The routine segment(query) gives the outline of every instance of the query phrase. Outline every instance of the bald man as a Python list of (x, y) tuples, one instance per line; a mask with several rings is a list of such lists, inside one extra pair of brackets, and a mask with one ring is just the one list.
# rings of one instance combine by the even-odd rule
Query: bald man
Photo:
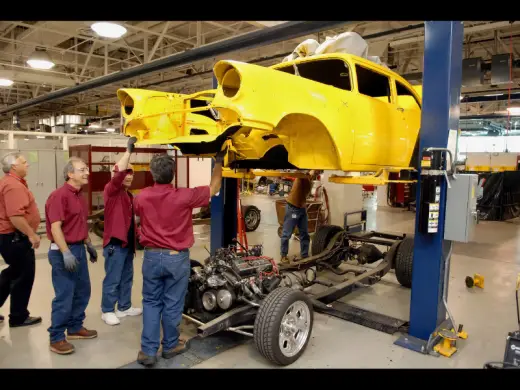
[(133, 179), (133, 169), (129, 161), (137, 138), (133, 137), (129, 139), (127, 149), (123, 156), (114, 168), (114, 174), (111, 180), (104, 188), (104, 225), (103, 252), (105, 260), (105, 271), (106, 275), (103, 282), (101, 307), (103, 320), (106, 324), (111, 326), (120, 324), (120, 318), (128, 316), (139, 316), (143, 309), (131, 307), (131, 294), (133, 282), (133, 261), (135, 253), (136, 231), (133, 207), (133, 195), (129, 192)]

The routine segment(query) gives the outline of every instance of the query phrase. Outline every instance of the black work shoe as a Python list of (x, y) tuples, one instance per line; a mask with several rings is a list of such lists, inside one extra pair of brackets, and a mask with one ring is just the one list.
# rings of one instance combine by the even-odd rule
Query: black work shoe
[(157, 361), (157, 357), (155, 356), (149, 356), (145, 354), (143, 353), (145, 352), (140, 351), (138, 354), (137, 362), (147, 367), (154, 366)]
[(9, 325), (11, 328), (20, 327), (29, 326), (41, 323), (42, 322), (42, 318), (40, 317), (33, 317), (29, 316), (24, 322), (17, 324), (10, 323)]

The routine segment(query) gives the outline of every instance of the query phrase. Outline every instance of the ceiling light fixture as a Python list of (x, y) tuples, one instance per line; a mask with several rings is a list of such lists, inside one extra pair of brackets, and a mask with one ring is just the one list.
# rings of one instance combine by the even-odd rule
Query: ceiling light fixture
[(12, 80), (5, 78), (0, 78), (0, 87), (8, 87), (12, 85), (13, 85), (14, 82)]
[(31, 55), (27, 61), (27, 63), (31, 68), (37, 69), (48, 70), (55, 66), (55, 64), (45, 49), (37, 48)]
[(126, 28), (118, 24), (110, 22), (96, 22), (91, 25), (92, 30), (96, 32), (99, 36), (109, 38), (119, 38), (125, 34), (126, 34), (127, 30)]
[(510, 115), (520, 115), (520, 107), (508, 107), (507, 110), (508, 111)]

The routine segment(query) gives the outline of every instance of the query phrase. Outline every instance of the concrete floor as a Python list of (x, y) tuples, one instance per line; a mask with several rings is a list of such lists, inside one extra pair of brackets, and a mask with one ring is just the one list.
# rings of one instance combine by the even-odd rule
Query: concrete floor
[[(519, 224), (502, 222), (481, 222), (477, 227), (475, 242), (454, 245), (449, 286), (449, 305), (457, 323), (462, 323), (470, 338), (458, 343), (459, 351), (451, 358), (425, 356), (393, 345), (399, 335), (389, 335), (332, 317), (316, 314), (312, 338), (305, 353), (291, 368), (426, 368), (434, 367), (479, 368), (487, 361), (502, 360), (507, 332), (517, 328), (514, 292), (520, 254)], [(43, 316), (43, 323), (34, 327), (11, 329), (5, 323), (0, 326), (0, 368), (117, 368), (134, 361), (139, 350), (142, 318), (124, 318), (121, 325), (113, 327), (105, 325), (100, 318), (101, 287), (104, 274), (102, 253), (97, 264), (90, 264), (92, 295), (85, 324), (89, 328), (98, 330), (99, 337), (93, 340), (75, 341), (76, 353), (69, 356), (58, 356), (49, 351), (47, 329), (50, 323), (51, 302), (54, 295), (51, 280), (51, 268), (46, 256), (49, 241), (43, 241), (37, 256), (37, 271), (30, 306), (31, 314)], [(401, 287), (391, 272), (380, 283), (350, 295), (343, 301), (402, 319), (408, 319), (410, 291)], [(247, 235), (249, 244), (264, 244), (264, 251), (267, 256), (279, 257), (279, 239), (276, 232), (278, 227), (273, 198), (261, 195), (253, 195), (243, 198), (243, 204), (256, 204), (262, 211), (262, 222), (258, 230)], [(251, 341), (197, 365), (196, 368), (273, 368), (256, 350)], [(375, 213), (375, 200), (369, 199), (364, 203), (369, 210), (368, 228), (383, 231), (413, 233), (414, 213), (381, 207)], [(192, 259), (203, 260), (208, 256), (204, 246), (209, 247), (209, 226), (196, 226), (196, 243), (191, 252)], [(140, 306), (142, 282), (141, 270), (142, 252), (136, 257), (133, 303)], [(485, 288), (468, 290), (464, 283), (465, 276), (479, 273), (485, 276)], [(290, 254), (298, 254), (299, 241), (291, 240)], [(8, 301), (0, 311), (7, 317), (9, 306)], [(184, 326), (185, 333), (193, 334), (194, 326)], [(91, 234), (92, 239), (100, 248), (101, 240)]]

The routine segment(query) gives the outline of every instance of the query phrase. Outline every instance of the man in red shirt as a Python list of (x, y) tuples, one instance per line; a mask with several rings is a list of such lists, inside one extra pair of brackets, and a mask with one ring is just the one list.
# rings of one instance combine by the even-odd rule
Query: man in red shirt
[[(127, 150), (115, 167), (115, 173), (112, 179), (104, 188), (104, 219), (103, 252), (105, 260), (105, 271), (106, 275), (103, 282), (102, 299), (101, 307), (103, 321), (109, 325), (116, 325), (120, 323), (119, 318), (127, 316), (136, 316), (142, 314), (142, 309), (131, 307), (131, 295), (133, 279), (133, 261), (135, 253), (135, 228), (133, 208), (133, 196), (129, 191), (133, 178), (133, 170), (129, 162), (137, 138), (133, 137), (128, 140)], [(114, 309), (117, 302), (117, 310)]]
[(150, 168), (155, 184), (141, 191), (134, 201), (135, 216), (140, 217), (140, 243), (145, 247), (143, 265), (143, 328), (141, 340), (141, 350), (138, 355), (138, 362), (146, 366), (154, 365), (157, 359), (156, 355), (159, 348), (161, 323), (163, 328), (162, 353), (163, 358), (171, 358), (185, 349), (185, 343), (179, 339), (178, 327), (181, 322), (190, 271), (189, 249), (194, 243), (192, 216), (194, 208), (208, 206), (211, 197), (220, 191), (222, 176), (222, 160), (225, 154), (221, 152), (217, 157), (209, 186), (204, 186), (193, 188), (174, 188), (172, 184), (175, 170), (175, 160), (167, 154), (156, 156), (151, 160)]
[(50, 350), (58, 354), (69, 354), (74, 352), (74, 346), (66, 340), (97, 338), (97, 332), (83, 327), (83, 322), (85, 318), (85, 310), (88, 305), (91, 293), (91, 286), (85, 248), (86, 243), (91, 262), (97, 262), (97, 253), (89, 238), (87, 221), (88, 215), (88, 208), (86, 200), (81, 191), (83, 185), (88, 184), (89, 171), (84, 161), (76, 157), (72, 157), (64, 168), (64, 174), (65, 184), (51, 193), (46, 203), (45, 211), (47, 236), (51, 242), (48, 257), (52, 267), (52, 279), (55, 295), (52, 304), (51, 325), (48, 330), (50, 334)]
[[(10, 294), (11, 300), (9, 322), (10, 327), (26, 326), (41, 323), (41, 317), (31, 317), (27, 309), (31, 294), (35, 275), (35, 250), (40, 246), (40, 236), (36, 233), (40, 220), (40, 215), (33, 195), (28, 188), (27, 183), (24, 179), (28, 172), (29, 165), (24, 156), (15, 152), (5, 155), (2, 159), (2, 168), (5, 175), (0, 181), (0, 253), (8, 266), (0, 273), (0, 308), (4, 304)], [(0, 315), (0, 322), (4, 321), (4, 317)]]

